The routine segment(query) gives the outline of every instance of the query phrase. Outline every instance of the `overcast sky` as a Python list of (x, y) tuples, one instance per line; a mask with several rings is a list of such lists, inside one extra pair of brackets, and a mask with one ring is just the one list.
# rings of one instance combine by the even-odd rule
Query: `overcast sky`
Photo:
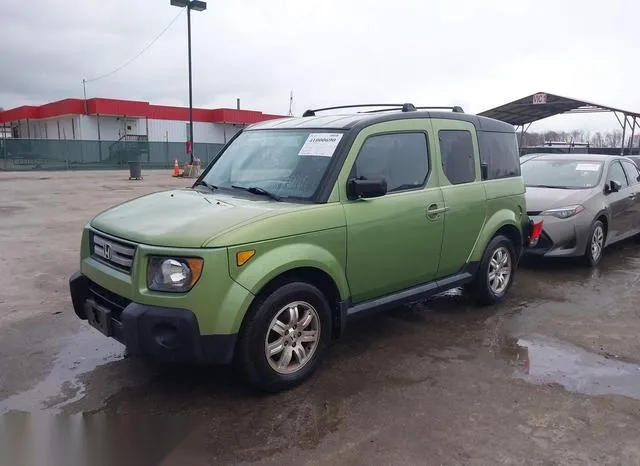
[[(206, 11), (192, 15), (194, 90), (195, 107), (233, 107), (238, 96), (244, 108), (287, 114), (290, 90), (294, 92), (294, 113), (299, 114), (307, 107), (360, 102), (412, 102), (418, 105), (460, 105), (468, 112), (479, 112), (540, 90), (640, 112), (638, 43), (636, 30), (640, 15), (640, 1), (633, 0), (210, 0)], [(0, 106), (7, 108), (28, 104), (40, 104), (69, 97), (82, 97), (82, 82), (109, 72), (139, 52), (180, 12), (166, 0), (49, 0), (3, 1), (0, 11)], [(86, 85), (88, 96), (143, 100), (158, 104), (186, 105), (188, 101), (186, 38), (186, 17), (184, 13), (148, 51), (117, 73)], [(546, 120), (530, 129), (619, 129), (614, 115), (571, 115)]]

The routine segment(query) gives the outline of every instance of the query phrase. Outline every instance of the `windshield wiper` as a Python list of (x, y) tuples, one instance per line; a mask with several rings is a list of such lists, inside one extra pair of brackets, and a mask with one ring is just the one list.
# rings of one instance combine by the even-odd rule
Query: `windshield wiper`
[(212, 191), (214, 191), (218, 189), (218, 187), (207, 182), (203, 180), (200, 180), (199, 182), (195, 184), (195, 186), (202, 185), (208, 188)]
[(266, 196), (276, 201), (281, 201), (280, 197), (260, 187), (252, 186), (247, 187), (243, 186), (232, 185), (231, 187), (237, 189), (243, 190), (249, 192), (253, 194)]
[(543, 185), (527, 185), (527, 187), (538, 187), (542, 188), (559, 189), (573, 189), (575, 188), (565, 186), (561, 186)]

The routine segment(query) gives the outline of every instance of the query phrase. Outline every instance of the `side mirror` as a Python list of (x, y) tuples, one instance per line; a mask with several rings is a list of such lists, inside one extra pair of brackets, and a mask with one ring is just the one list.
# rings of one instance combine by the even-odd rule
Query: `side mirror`
[(481, 163), (481, 179), (483, 180), (487, 180), (488, 178), (488, 164), (486, 163)]
[(605, 186), (605, 193), (612, 193), (620, 191), (622, 189), (622, 185), (618, 182), (614, 180), (610, 180)]
[(378, 177), (369, 179), (357, 178), (353, 178), (348, 181), (347, 188), (348, 194), (350, 198), (371, 198), (383, 196), (387, 193), (387, 183), (385, 178), (381, 177)]

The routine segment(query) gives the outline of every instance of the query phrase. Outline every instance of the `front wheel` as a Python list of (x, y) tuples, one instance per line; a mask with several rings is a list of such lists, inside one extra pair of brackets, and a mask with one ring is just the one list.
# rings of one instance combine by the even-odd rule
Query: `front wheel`
[(322, 292), (312, 285), (304, 282), (289, 282), (254, 303), (239, 334), (238, 349), (236, 364), (243, 376), (254, 386), (264, 391), (275, 392), (292, 388), (307, 379), (315, 370), (321, 361), (331, 337), (331, 314), (330, 307)]
[(517, 265), (517, 261), (514, 246), (510, 239), (502, 235), (498, 235), (491, 240), (486, 249), (473, 282), (466, 288), (472, 298), (479, 304), (484, 305), (488, 305), (496, 303), (502, 300), (506, 294), (512, 283)]
[(597, 220), (592, 227), (583, 258), (584, 263), (589, 266), (594, 267), (598, 265), (602, 258), (603, 254), (606, 235), (604, 225), (601, 220)]

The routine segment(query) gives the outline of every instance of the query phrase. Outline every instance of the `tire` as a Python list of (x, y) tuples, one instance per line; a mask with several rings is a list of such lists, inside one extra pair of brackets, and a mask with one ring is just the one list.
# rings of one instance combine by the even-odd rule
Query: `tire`
[[(236, 355), (236, 367), (244, 378), (257, 389), (267, 392), (277, 392), (290, 389), (305, 381), (317, 368), (323, 359), (331, 336), (331, 309), (326, 298), (318, 288), (305, 282), (294, 281), (288, 282), (269, 293), (256, 299), (250, 310), (240, 331)], [(270, 356), (266, 355), (269, 349), (275, 352)]]
[[(505, 297), (513, 282), (517, 266), (517, 260), (514, 246), (511, 240), (505, 236), (501, 235), (497, 235), (490, 241), (485, 250), (475, 277), (473, 281), (467, 288), (467, 290), (473, 300), (479, 305), (491, 305), (501, 301)], [(496, 266), (492, 260), (498, 260), (499, 271), (496, 279), (490, 279), (490, 274), (493, 274)], [(503, 277), (502, 284), (499, 277)]]
[[(597, 266), (601, 261), (604, 251), (604, 246), (606, 239), (606, 231), (603, 223), (599, 220), (595, 221), (590, 231), (588, 240), (583, 257), (582, 258), (584, 264), (591, 267)], [(597, 242), (599, 242), (599, 246), (596, 246)]]

